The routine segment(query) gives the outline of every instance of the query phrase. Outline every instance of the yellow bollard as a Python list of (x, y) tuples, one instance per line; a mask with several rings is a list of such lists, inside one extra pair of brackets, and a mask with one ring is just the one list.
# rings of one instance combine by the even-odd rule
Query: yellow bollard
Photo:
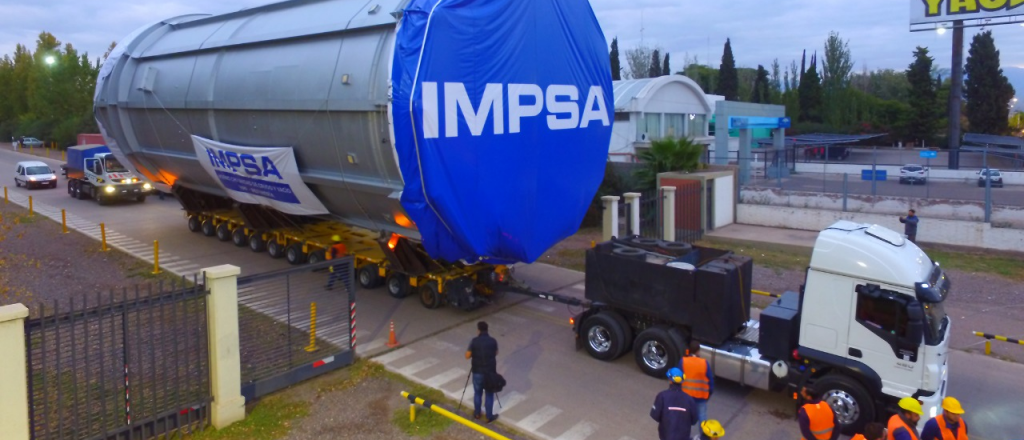
[(154, 239), (154, 268), (152, 274), (157, 274), (161, 273), (159, 266), (159, 252), (158, 241)]
[(4, 204), (8, 204), (9, 203), (8, 196), (8, 190), (6, 186), (4, 186)]
[(594, 240), (592, 240), (590, 244), (591, 249), (592, 248), (596, 247), (596, 241)]
[(410, 404), (410, 422), (415, 422), (415, 415), (416, 417), (415, 410), (415, 404)]
[(316, 343), (316, 303), (312, 301), (311, 306), (310, 329), (309, 336), (310, 334), (310, 341), (309, 346), (305, 347), (305, 351), (312, 352), (317, 350)]
[(991, 340), (988, 340), (988, 338), (985, 342), (985, 354), (987, 355), (991, 355)]
[(29, 215), (32, 216), (34, 215), (33, 206), (33, 200), (32, 196), (30, 196), (28, 197), (29, 209)]
[(62, 150), (61, 153), (61, 159), (62, 161), (66, 161), (66, 150)]
[(66, 213), (65, 209), (62, 209), (62, 221), (63, 233), (66, 234), (69, 232), (67, 226), (66, 217)]
[(107, 244), (106, 240), (105, 225), (104, 223), (100, 223), (101, 235), (101, 251), (105, 252), (108, 251)]

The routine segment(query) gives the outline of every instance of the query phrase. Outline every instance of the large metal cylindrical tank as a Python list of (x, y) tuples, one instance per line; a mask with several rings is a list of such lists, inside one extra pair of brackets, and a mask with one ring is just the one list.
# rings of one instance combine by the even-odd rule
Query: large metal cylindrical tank
[(291, 0), (220, 15), (185, 15), (143, 27), (120, 42), (100, 70), (95, 99), (95, 116), (112, 151), (152, 180), (209, 194), (231, 196), (223, 178), (211, 172), (196, 137), (242, 148), (288, 147), (293, 152), (298, 182), (306, 186), (330, 218), (359, 227), (397, 233), (421, 242), (432, 256), (449, 260), (532, 261), (559, 240), (576, 230), (603, 174), (613, 111), (606, 43), (587, 0)]

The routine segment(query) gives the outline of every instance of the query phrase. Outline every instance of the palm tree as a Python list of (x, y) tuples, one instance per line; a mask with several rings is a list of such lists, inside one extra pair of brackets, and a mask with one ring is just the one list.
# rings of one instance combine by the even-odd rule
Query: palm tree
[(690, 172), (700, 168), (700, 159), (704, 153), (704, 145), (695, 142), (690, 138), (682, 138), (676, 139), (671, 137), (652, 141), (650, 148), (638, 152), (637, 156), (645, 166), (635, 172), (635, 176), (640, 184), (647, 190), (656, 189), (657, 177), (659, 173), (674, 171)]

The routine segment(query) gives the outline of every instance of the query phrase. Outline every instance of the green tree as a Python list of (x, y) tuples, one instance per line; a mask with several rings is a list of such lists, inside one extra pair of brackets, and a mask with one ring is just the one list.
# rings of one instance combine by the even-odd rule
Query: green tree
[(735, 101), (739, 100), (739, 80), (732, 49), (730, 39), (727, 39), (724, 46), (723, 53), (719, 70), (718, 81), (716, 90), (716, 94), (724, 96), (726, 100)]
[(628, 79), (640, 79), (649, 77), (651, 68), (652, 49), (645, 45), (641, 45), (631, 49), (626, 49), (626, 58), (629, 69), (627, 76)]
[(911, 109), (907, 135), (914, 141), (922, 140), (928, 143), (932, 142), (938, 130), (940, 108), (937, 98), (936, 84), (931, 75), (933, 60), (929, 55), (928, 49), (918, 46), (914, 53), (914, 62), (910, 64), (905, 76), (909, 84), (909, 104)]
[(710, 67), (697, 64), (696, 62), (687, 65), (683, 72), (683, 74), (698, 83), (703, 91), (707, 93), (712, 93), (716, 88), (718, 76), (718, 70)]
[(669, 53), (665, 53), (664, 59), (662, 67), (662, 74), (665, 75), (671, 75)]
[(775, 103), (781, 102), (781, 95), (783, 91), (783, 80), (781, 74), (781, 67), (777, 58), (775, 58), (771, 66), (770, 91), (770, 102)]
[(700, 165), (700, 159), (704, 153), (705, 147), (689, 138), (665, 138), (651, 141), (650, 148), (639, 150), (637, 156), (644, 166), (635, 172), (635, 176), (638, 182), (644, 190), (655, 189), (657, 182), (657, 175), (664, 172), (677, 171), (689, 172), (698, 169)]
[(964, 94), (966, 101), (966, 114), (973, 132), (993, 134), (1006, 134), (1009, 130), (1008, 123), (1010, 102), (1015, 92), (1000, 68), (1000, 53), (996, 47), (990, 30), (975, 35), (971, 43), (964, 73), (966, 77), (964, 88)]
[(771, 96), (771, 86), (768, 72), (762, 65), (758, 65), (755, 82), (753, 88), (749, 101), (753, 103), (769, 103)]
[(853, 67), (853, 62), (848, 40), (842, 40), (837, 32), (831, 32), (825, 43), (824, 59), (822, 65), (822, 86), (827, 91), (836, 91), (844, 88), (848, 86), (850, 77)]
[(800, 112), (800, 116), (799, 120), (803, 122), (814, 122), (819, 123), (823, 122), (822, 114), (823, 98), (823, 92), (819, 75), (817, 71), (817, 61), (816, 54), (812, 56), (809, 67), (803, 74), (798, 91)]
[[(621, 69), (617, 37), (612, 39), (610, 54), (610, 64), (612, 79), (614, 81), (621, 80)], [(104, 60), (109, 54), (113, 47), (113, 45), (105, 55)]]
[(662, 61), (660, 55), (659, 49), (654, 49), (651, 55), (651, 59), (650, 64), (648, 77), (652, 78), (656, 78), (662, 76), (661, 65)]

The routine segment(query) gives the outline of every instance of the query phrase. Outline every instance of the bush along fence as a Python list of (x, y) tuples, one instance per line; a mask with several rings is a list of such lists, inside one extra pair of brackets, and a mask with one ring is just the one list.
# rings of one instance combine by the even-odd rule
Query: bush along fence
[[(354, 358), (353, 317), (348, 311), (354, 306), (354, 259), (347, 258), (239, 279), (240, 268), (228, 264), (204, 269), (202, 278), (100, 294), (72, 295), (68, 301), (35, 305), (31, 310), (21, 303), (0, 307), (0, 405), (0, 422), (5, 440), (64, 439), (135, 439), (166, 438), (211, 427), (219, 429), (244, 419), (246, 401), (309, 378), (351, 364)], [(347, 295), (322, 290), (323, 270), (332, 265), (346, 275), (343, 280)], [(319, 302), (324, 316), (339, 317), (316, 322), (313, 302)]]

